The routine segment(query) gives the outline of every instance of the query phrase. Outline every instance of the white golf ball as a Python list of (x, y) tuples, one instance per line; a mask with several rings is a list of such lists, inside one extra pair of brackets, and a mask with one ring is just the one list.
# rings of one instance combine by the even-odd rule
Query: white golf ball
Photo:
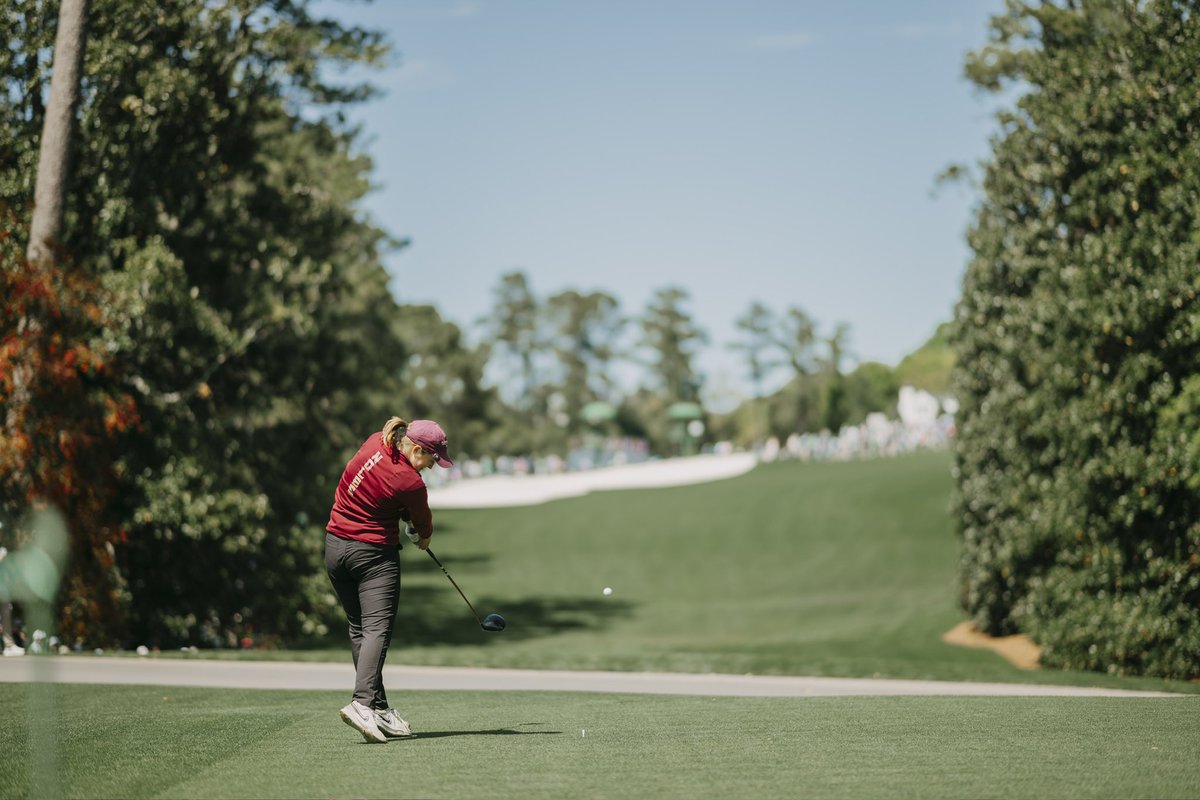
[(613, 591), (611, 587), (604, 587), (603, 591), (603, 595), (607, 596), (611, 595)]

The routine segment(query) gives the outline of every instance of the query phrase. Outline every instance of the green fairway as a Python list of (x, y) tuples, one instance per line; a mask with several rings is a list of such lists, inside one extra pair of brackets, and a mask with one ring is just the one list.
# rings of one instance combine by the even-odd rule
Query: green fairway
[[(993, 653), (944, 644), (939, 637), (964, 618), (957, 606), (955, 579), (958, 545), (948, 510), (952, 488), (949, 454), (935, 451), (882, 460), (824, 464), (789, 462), (764, 465), (738, 478), (687, 487), (605, 492), (523, 508), (439, 512), (434, 549), (481, 614), (496, 611), (506, 616), (510, 627), (502, 634), (483, 633), (437, 566), (412, 546), (404, 548), (401, 608), (389, 664), (668, 671), (1026, 681), (1160, 689), (1164, 682), (1127, 680), (1102, 675), (1018, 670)], [(347, 659), (343, 628), (330, 634), (328, 647), (309, 652), (257, 653), (259, 657)]]
[[(37, 712), (57, 743), (60, 782), (66, 797), (263, 798), (346, 797), (761, 797), (766, 796), (972, 798), (1196, 797), (1200, 790), (1200, 710), (1197, 699), (995, 698), (724, 698), (532, 693), (392, 693), (419, 736), (385, 745), (368, 745), (336, 716), (345, 693), (94, 686), (59, 686), (57, 715)], [(0, 797), (30, 795), (27, 686), (0, 684), (0, 703), (8, 712), (0, 733)]]

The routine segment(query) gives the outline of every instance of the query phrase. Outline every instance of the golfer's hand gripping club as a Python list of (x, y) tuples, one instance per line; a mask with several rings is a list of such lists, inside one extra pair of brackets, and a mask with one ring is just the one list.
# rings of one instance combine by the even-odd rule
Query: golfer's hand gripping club
[[(423, 550), (428, 550), (429, 542), (428, 538), (422, 540), (416, 528), (411, 523), (406, 525), (405, 533), (409, 540)], [(421, 546), (423, 542), (425, 546)]]

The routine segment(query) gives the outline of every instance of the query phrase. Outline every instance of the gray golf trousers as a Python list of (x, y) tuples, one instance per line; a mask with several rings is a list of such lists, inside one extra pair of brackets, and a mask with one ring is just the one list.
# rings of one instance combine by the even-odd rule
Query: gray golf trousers
[(398, 606), (400, 583), (399, 547), (373, 544), (349, 540), (327, 533), (325, 543), (325, 557), (327, 572), (349, 622), (349, 633), (356, 676), (353, 699), (366, 707), (382, 710), (389, 708), (383, 683), (382, 671)]

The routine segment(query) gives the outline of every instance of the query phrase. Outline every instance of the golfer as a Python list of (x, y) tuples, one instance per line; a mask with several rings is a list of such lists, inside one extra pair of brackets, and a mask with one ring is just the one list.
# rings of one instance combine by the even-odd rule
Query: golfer
[(348, 462), (337, 487), (325, 538), (326, 569), (347, 617), (356, 677), (353, 700), (339, 712), (344, 722), (359, 731), (367, 742), (386, 742), (388, 737), (412, 736), (410, 726), (388, 704), (382, 678), (382, 671), (398, 606), (400, 586), (399, 539), (401, 520), (415, 530), (419, 548), (427, 551), (433, 531), (432, 515), (427, 500), (427, 490), (420, 473), (434, 464), (451, 467), (445, 431), (434, 420), (407, 421), (393, 416), (378, 433), (371, 436)]

